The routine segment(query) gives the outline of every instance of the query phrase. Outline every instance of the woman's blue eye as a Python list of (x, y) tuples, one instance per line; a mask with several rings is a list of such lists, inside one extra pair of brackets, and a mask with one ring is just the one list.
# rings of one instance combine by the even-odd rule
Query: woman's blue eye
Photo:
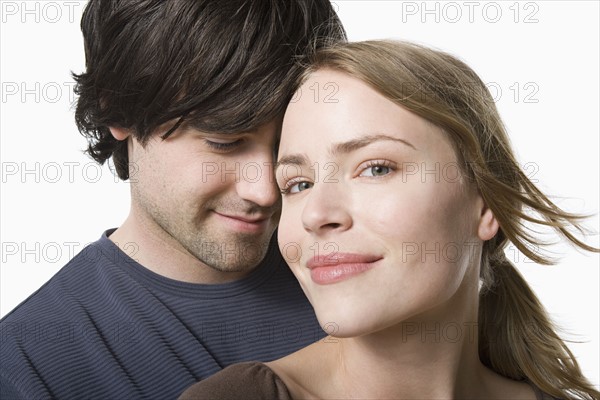
[(301, 181), (289, 185), (281, 191), (283, 195), (284, 194), (288, 194), (297, 193), (305, 190), (311, 188), (314, 184), (310, 182), (306, 181)]
[(366, 168), (364, 170), (360, 175), (361, 176), (374, 176), (372, 177), (380, 176), (384, 176), (390, 173), (392, 169), (388, 166), (382, 165), (377, 164), (379, 165), (373, 165)]

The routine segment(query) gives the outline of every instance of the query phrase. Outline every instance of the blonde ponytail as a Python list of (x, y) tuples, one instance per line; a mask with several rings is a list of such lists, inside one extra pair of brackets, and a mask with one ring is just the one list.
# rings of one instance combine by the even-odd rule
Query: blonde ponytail
[(517, 380), (527, 379), (543, 391), (557, 398), (569, 398), (600, 399), (600, 393), (591, 386), (582, 374), (576, 360), (570, 350), (556, 333), (554, 327), (542, 305), (522, 276), (500, 250), (500, 257), (496, 254), (488, 260), (493, 282), (483, 287), (480, 293), (479, 316), (479, 359), (487, 366), (502, 375)]

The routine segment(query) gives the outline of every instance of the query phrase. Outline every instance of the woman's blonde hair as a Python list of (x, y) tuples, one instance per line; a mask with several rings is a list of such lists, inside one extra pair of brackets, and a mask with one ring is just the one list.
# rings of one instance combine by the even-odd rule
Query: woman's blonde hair
[(510, 240), (526, 257), (540, 264), (553, 264), (552, 259), (536, 250), (548, 244), (536, 238), (526, 224), (536, 224), (551, 227), (577, 247), (594, 252), (599, 250), (584, 243), (573, 235), (572, 229), (585, 233), (579, 223), (585, 216), (568, 213), (560, 209), (531, 182), (516, 161), (506, 132), (492, 97), (486, 86), (471, 68), (451, 55), (414, 44), (397, 41), (367, 41), (335, 45), (315, 53), (302, 78), (319, 69), (326, 68), (344, 72), (366, 83), (388, 99), (443, 129), (451, 138), (463, 168), (500, 224), (500, 230), (494, 238), (484, 243), (480, 270), (481, 282), (478, 323), (479, 357), (484, 364), (501, 375), (517, 380), (527, 379), (550, 395), (561, 398), (599, 399), (600, 394), (584, 377), (572, 353), (558, 335), (541, 303), (512, 263), (505, 257), (504, 249)]

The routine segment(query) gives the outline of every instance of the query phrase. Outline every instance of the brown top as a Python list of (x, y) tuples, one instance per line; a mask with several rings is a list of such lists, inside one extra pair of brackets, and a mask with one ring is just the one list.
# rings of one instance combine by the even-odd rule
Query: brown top
[[(237, 399), (252, 400), (266, 399), (271, 400), (293, 400), (285, 384), (271, 369), (261, 362), (247, 362), (231, 365), (218, 373), (189, 387), (179, 398), (179, 400), (233, 400)], [(531, 383), (537, 400), (558, 400), (553, 397), (544, 393)]]
[(265, 399), (282, 400), (293, 400), (286, 386), (280, 378), (268, 367), (265, 364), (257, 362), (247, 362), (243, 363), (234, 364), (226, 368), (212, 376), (197, 383), (188, 388), (179, 398), (179, 400), (232, 400), (236, 399), (253, 400)]

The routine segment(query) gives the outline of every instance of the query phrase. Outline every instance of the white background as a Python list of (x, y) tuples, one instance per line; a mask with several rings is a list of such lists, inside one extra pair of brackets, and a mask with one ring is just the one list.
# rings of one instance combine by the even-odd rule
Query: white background
[[(599, 3), (595, 1), (402, 2), (398, 1), (335, 1), (335, 5), (351, 39), (399, 38), (420, 42), (458, 55), (476, 70), (493, 91), (520, 161), (532, 179), (561, 206), (573, 212), (596, 214), (599, 208)], [(86, 244), (99, 238), (103, 230), (118, 226), (126, 217), (129, 206), (128, 184), (117, 181), (106, 166), (99, 170), (82, 152), (86, 144), (76, 129), (73, 118), (70, 70), (80, 73), (85, 65), (79, 23), (84, 1), (1, 1), (1, 161), (2, 165), (1, 224), (2, 262), (0, 272), (0, 316), (7, 313), (38, 288)], [(557, 266), (545, 267), (525, 262), (524, 257), (512, 250), (507, 253), (517, 264), (555, 320), (563, 329), (563, 338), (580, 342), (569, 344), (593, 384), (599, 384), (599, 255), (583, 254), (567, 246), (560, 245), (553, 248), (562, 258)], [(598, 216), (587, 220), (587, 226), (598, 232)], [(598, 247), (598, 236), (590, 236), (587, 242)]]

